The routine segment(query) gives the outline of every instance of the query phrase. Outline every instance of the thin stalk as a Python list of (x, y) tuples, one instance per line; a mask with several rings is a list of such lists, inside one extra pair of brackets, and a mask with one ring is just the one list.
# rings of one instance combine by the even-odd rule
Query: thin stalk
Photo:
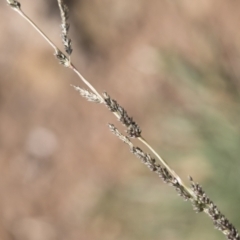
[(42, 37), (48, 42), (55, 51), (59, 50), (58, 49), (56, 46), (44, 33), (29, 17), (20, 9), (16, 9), (16, 10), (26, 21), (27, 19), (27, 23), (28, 21), (38, 33), (39, 32)]
[(74, 63), (70, 63), (69, 66), (69, 68), (73, 70), (84, 83), (84, 84), (88, 86), (90, 90), (96, 94), (102, 101), (103, 102), (104, 102), (103, 98), (95, 88), (91, 85), (89, 81), (86, 80), (83, 76), (76, 68), (73, 64)]
[(138, 140), (144, 144), (158, 159), (165, 168), (169, 171), (172, 176), (176, 178), (179, 183), (180, 184), (181, 184), (184, 189), (192, 196), (192, 198), (196, 200), (197, 198), (196, 196), (191, 189), (187, 187), (181, 179), (170, 167), (167, 163), (167, 162), (162, 159), (161, 157), (151, 146), (143, 137), (138, 137)]

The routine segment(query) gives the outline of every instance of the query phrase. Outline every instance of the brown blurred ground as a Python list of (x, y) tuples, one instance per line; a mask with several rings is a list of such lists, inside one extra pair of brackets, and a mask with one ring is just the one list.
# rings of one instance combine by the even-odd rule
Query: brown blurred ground
[[(0, 24), (0, 163), (0, 240), (55, 240), (136, 239), (141, 240), (152, 239), (177, 240), (184, 239), (225, 239), (220, 233), (213, 229), (212, 224), (203, 214), (196, 215), (189, 204), (182, 201), (170, 187), (166, 186), (152, 173), (128, 152), (127, 148), (108, 131), (107, 122), (116, 123), (115, 117), (102, 106), (86, 102), (71, 88), (69, 84), (83, 85), (73, 73), (59, 65), (52, 55), (53, 51), (41, 37), (19, 16), (3, 0), (0, 4), (1, 19)], [(238, 180), (240, 169), (239, 157), (240, 151), (240, 97), (240, 35), (239, 30), (240, 2), (231, 0), (174, 1), (114, 0), (88, 0), (76, 1), (72, 0), (67, 2), (70, 8), (71, 36), (73, 42), (73, 61), (88, 80), (101, 92), (106, 91), (123, 105), (143, 129), (143, 135), (185, 181), (189, 174), (202, 184), (212, 198), (229, 219), (240, 229), (239, 210), (240, 190)], [(60, 20), (56, 1), (21, 1), (23, 10), (32, 18), (57, 45), (61, 47), (60, 32)]]

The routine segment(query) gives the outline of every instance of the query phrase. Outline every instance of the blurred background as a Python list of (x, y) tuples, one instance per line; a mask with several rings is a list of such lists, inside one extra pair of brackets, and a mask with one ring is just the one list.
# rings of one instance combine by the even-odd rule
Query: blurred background
[[(5, 1), (0, 1), (0, 8), (0, 159), (0, 240), (138, 240), (224, 239), (223, 235), (213, 228), (212, 222), (203, 214), (196, 214), (189, 203), (182, 200), (171, 187), (166, 185), (131, 154), (126, 146), (110, 133), (106, 123), (114, 123), (124, 131), (113, 115), (104, 106), (86, 102), (69, 84), (85, 87), (74, 73), (58, 64), (51, 48), (34, 29), (7, 5)], [(84, 76), (101, 92), (106, 91), (121, 104), (142, 128), (143, 135), (179, 175), (186, 181), (189, 174), (199, 182), (225, 215), (240, 229), (239, 207), (240, 195), (239, 177), (240, 171), (240, 62), (240, 1), (226, 0), (181, 1), (157, 0), (69, 0), (71, 29), (70, 33), (73, 43), (72, 60)], [(61, 48), (60, 17), (56, 0), (21, 0), (22, 8), (43, 31)], [(138, 141), (133, 142), (146, 150)]]

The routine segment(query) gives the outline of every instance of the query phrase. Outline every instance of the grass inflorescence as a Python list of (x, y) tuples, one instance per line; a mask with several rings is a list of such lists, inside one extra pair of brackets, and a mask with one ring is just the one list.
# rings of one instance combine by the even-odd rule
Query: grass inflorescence
[[(184, 200), (191, 202), (193, 209), (197, 212), (205, 212), (212, 220), (215, 227), (219, 230), (230, 240), (240, 240), (239, 234), (237, 230), (219, 210), (212, 200), (208, 197), (200, 185), (194, 182), (192, 177), (189, 177), (191, 186), (187, 187), (180, 178), (160, 156), (142, 136), (142, 131), (139, 126), (127, 112), (117, 101), (113, 99), (106, 93), (100, 94), (88, 80), (86, 80), (73, 64), (70, 57), (73, 51), (71, 41), (68, 35), (70, 26), (69, 20), (69, 10), (63, 0), (57, 0), (60, 11), (61, 19), (61, 37), (65, 53), (59, 49), (33, 21), (22, 11), (20, 2), (13, 0), (7, 0), (7, 3), (35, 28), (54, 50), (54, 54), (60, 63), (66, 67), (74, 71), (86, 86), (89, 89), (84, 89), (78, 86), (73, 86), (75, 90), (79, 92), (82, 97), (92, 102), (105, 105), (117, 118), (123, 125), (126, 129), (127, 136), (121, 133), (113, 124), (109, 124), (109, 128), (112, 133), (127, 145), (132, 153), (153, 172), (157, 174), (164, 182), (173, 187)], [(131, 138), (136, 138), (148, 148), (155, 157), (150, 154), (143, 151), (140, 147), (136, 146), (132, 143)]]

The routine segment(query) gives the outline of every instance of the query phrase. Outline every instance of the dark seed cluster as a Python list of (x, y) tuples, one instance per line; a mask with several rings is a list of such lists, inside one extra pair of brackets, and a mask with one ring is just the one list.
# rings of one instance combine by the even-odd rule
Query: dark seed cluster
[(105, 105), (109, 108), (110, 111), (118, 114), (119, 116), (119, 120), (123, 125), (127, 127), (127, 133), (129, 137), (136, 138), (141, 137), (141, 130), (140, 128), (134, 120), (130, 117), (128, 115), (125, 109), (120, 106), (117, 102), (116, 100), (110, 98), (110, 96), (106, 93), (104, 93), (103, 96), (105, 101)]
[(154, 172), (166, 183), (174, 187), (177, 192), (181, 196), (186, 200), (187, 200), (191, 197), (187, 191), (184, 188), (178, 181), (175, 177), (172, 176), (166, 168), (157, 163), (155, 159), (151, 157), (151, 155), (146, 153), (140, 148), (133, 145), (129, 138), (120, 133), (116, 127), (112, 124), (108, 124), (110, 129), (118, 138), (129, 146), (130, 150), (135, 156), (141, 160), (141, 162), (145, 164), (150, 170)]
[(154, 172), (157, 173), (160, 178), (166, 183), (172, 186), (173, 186), (180, 196), (181, 196), (186, 200), (187, 200), (191, 197), (189, 194), (182, 186), (175, 177), (173, 177), (165, 167), (163, 167), (159, 164), (157, 164), (155, 159), (150, 156), (150, 154), (145, 153), (138, 147), (132, 147), (131, 150), (131, 152), (135, 155), (145, 164), (146, 164), (149, 169)]
[(203, 190), (201, 186), (198, 184), (194, 182), (192, 178), (190, 178), (191, 184), (192, 189), (196, 196), (197, 196), (197, 200), (193, 201), (193, 205), (195, 210), (198, 212), (204, 211), (205, 213), (209, 215), (213, 222), (215, 227), (226, 235), (227, 239), (232, 240), (240, 240), (239, 234), (235, 227), (231, 224), (227, 218), (219, 211), (217, 207), (209, 198)]
[(57, 50), (54, 54), (59, 61), (59, 63), (65, 66), (65, 67), (69, 67), (70, 63), (69, 59), (68, 58), (68, 57), (59, 50)]
[(21, 5), (18, 1), (14, 0), (7, 0), (8, 4), (13, 8), (18, 9), (20, 9)]

